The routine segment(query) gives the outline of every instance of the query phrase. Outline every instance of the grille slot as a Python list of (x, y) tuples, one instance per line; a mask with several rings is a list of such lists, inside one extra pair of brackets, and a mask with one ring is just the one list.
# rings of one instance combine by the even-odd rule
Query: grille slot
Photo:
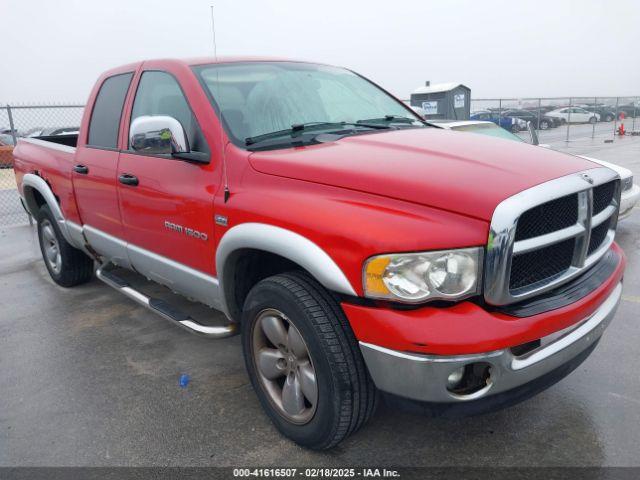
[(593, 189), (593, 216), (603, 211), (606, 207), (610, 205), (613, 199), (615, 191), (616, 182), (612, 181), (595, 187)]
[(549, 280), (567, 271), (571, 266), (575, 244), (575, 238), (570, 239), (529, 252), (517, 255), (512, 258), (510, 277), (510, 289), (513, 291), (525, 287), (529, 287), (536, 283)]
[(592, 229), (591, 234), (587, 255), (590, 255), (594, 252), (601, 246), (605, 239), (610, 227), (611, 217), (599, 225)]
[(518, 221), (515, 237), (515, 241), (524, 240), (557, 231), (575, 224), (578, 220), (578, 193), (550, 201), (530, 209), (523, 213)]

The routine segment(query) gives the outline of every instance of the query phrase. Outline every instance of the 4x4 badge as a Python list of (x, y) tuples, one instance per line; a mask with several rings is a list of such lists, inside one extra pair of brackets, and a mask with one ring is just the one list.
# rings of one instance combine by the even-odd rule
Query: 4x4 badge
[(581, 177), (590, 184), (593, 184), (594, 182), (593, 178), (588, 175), (589, 174), (583, 173), (582, 172)]

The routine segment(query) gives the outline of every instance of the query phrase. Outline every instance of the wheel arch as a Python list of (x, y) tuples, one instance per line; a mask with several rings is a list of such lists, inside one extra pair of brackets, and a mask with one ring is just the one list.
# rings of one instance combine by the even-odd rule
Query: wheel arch
[(258, 281), (271, 275), (294, 269), (304, 270), (328, 290), (352, 296), (357, 296), (353, 287), (343, 272), (329, 255), (319, 246), (307, 238), (293, 231), (271, 225), (258, 223), (244, 223), (231, 228), (221, 239), (216, 252), (216, 265), (220, 290), (220, 300), (224, 311), (233, 320), (238, 321), (242, 307), (242, 301), (252, 286)]
[(58, 200), (47, 182), (39, 176), (32, 173), (24, 175), (21, 186), (22, 196), (27, 209), (34, 218), (37, 218), (38, 211), (43, 204), (47, 204), (66, 241), (73, 246), (79, 248), (68, 230), (68, 226), (61, 209)]

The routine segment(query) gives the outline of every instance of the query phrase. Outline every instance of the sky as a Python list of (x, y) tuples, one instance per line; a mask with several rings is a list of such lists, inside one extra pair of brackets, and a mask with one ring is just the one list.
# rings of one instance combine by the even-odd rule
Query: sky
[(640, 63), (636, 50), (640, 43), (640, 2), (636, 0), (600, 1), (541, 0), (533, 1), (463, 0), (318, 0), (181, 0), (0, 0), (2, 55), (0, 66), (0, 103), (84, 103), (95, 80), (102, 71), (118, 65), (144, 59), (213, 55), (210, 6), (214, 5), (218, 55), (256, 55), (303, 59), (347, 67), (363, 74), (401, 98), (408, 98), (412, 91), (425, 83), (459, 82), (471, 87), (473, 98), (515, 98), (545, 96), (640, 95)]

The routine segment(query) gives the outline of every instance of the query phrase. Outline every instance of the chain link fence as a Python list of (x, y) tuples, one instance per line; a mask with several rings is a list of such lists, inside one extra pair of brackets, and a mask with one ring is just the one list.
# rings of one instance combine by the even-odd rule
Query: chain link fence
[[(569, 142), (599, 138), (606, 139), (614, 139), (622, 125), (628, 134), (640, 128), (640, 96), (633, 97), (567, 97), (545, 98), (523, 98), (471, 99), (471, 118), (494, 121), (502, 126), (509, 125), (515, 133), (523, 132), (527, 125), (514, 119), (531, 121), (539, 133), (541, 143), (549, 143), (562, 141)], [(509, 119), (513, 120), (510, 124)]]
[[(614, 139), (622, 123), (627, 132), (633, 132), (640, 128), (640, 97), (559, 97), (555, 98), (523, 98), (471, 99), (472, 118), (489, 119), (504, 126), (500, 118), (528, 118), (538, 130), (541, 143), (567, 142), (599, 138)], [(78, 104), (61, 105), (10, 105), (0, 106), (0, 227), (27, 223), (30, 219), (20, 204), (13, 168), (12, 150), (19, 137), (63, 134), (77, 131), (85, 106)], [(522, 122), (514, 122), (512, 129), (524, 138), (528, 134)]]
[(13, 148), (19, 138), (46, 135), (55, 135), (76, 132), (79, 127), (84, 109), (84, 105), (8, 105), (0, 107), (0, 227), (28, 223), (29, 219), (20, 202), (13, 167)]

